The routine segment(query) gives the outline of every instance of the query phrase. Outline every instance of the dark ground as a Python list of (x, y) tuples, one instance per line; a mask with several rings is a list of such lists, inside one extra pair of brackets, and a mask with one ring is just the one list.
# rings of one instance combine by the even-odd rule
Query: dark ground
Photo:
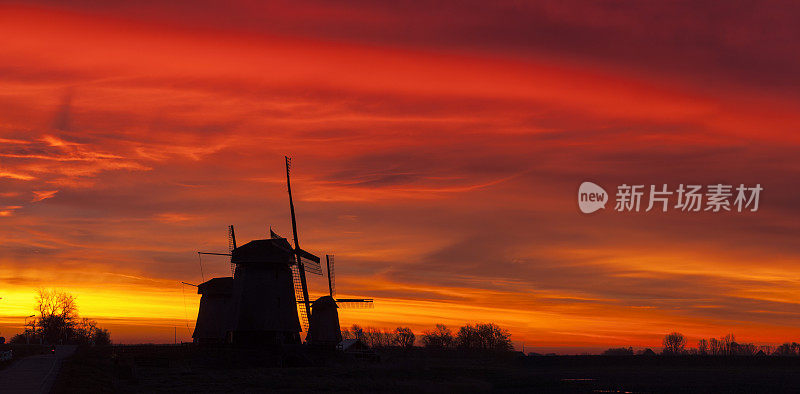
[(524, 357), (514, 354), (497, 355), (469, 353), (390, 350), (379, 352), (380, 360), (360, 360), (340, 354), (316, 354), (297, 349), (279, 355), (258, 351), (234, 350), (202, 350), (189, 347), (157, 346), (137, 346), (101, 350), (84, 349), (64, 362), (54, 389), (56, 393), (137, 392), (369, 392), (530, 392), (576, 393), (619, 392), (741, 392), (800, 392), (800, 358), (615, 356), (562, 356)]
[(0, 370), (12, 364), (15, 360), (32, 355), (42, 354), (46, 354), (49, 349), (49, 346), (34, 344), (26, 345), (28, 344), (7, 344), (9, 343), (0, 345), (0, 351), (13, 350), (14, 359), (9, 361), (0, 361)]

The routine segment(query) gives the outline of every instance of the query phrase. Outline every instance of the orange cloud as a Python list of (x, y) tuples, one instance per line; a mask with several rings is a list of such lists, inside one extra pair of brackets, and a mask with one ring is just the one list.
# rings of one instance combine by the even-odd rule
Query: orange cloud
[(58, 190), (52, 190), (50, 191), (33, 191), (34, 197), (34, 199), (30, 201), (33, 202), (37, 202), (42, 201), (46, 199), (51, 198), (57, 193), (58, 193)]

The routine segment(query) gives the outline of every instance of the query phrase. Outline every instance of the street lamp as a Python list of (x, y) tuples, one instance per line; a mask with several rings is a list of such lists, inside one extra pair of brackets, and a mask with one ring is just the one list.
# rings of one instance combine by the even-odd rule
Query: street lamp
[(35, 316), (36, 315), (32, 315), (25, 317), (24, 324), (24, 329), (26, 333), (26, 344), (29, 344), (29, 334), (27, 331), (27, 319)]

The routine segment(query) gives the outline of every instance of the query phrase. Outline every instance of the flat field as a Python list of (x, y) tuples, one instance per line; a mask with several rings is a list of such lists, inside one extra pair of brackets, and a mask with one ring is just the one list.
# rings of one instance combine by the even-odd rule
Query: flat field
[(456, 351), (399, 350), (391, 349), (376, 352), (378, 357), (358, 357), (334, 353), (320, 353), (297, 349), (280, 352), (164, 346), (138, 346), (102, 350), (84, 349), (65, 362), (55, 386), (55, 392), (391, 392), (433, 393), (452, 392), (509, 392), (582, 393), (615, 392), (649, 393), (676, 392), (800, 392), (800, 358), (616, 356), (549, 356), (527, 357), (512, 353), (502, 354), (467, 353)]

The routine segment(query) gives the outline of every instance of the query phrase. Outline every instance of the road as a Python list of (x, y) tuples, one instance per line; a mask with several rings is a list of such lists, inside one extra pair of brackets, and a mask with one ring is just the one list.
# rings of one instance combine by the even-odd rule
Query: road
[(61, 364), (61, 360), (69, 356), (74, 353), (76, 346), (68, 345), (56, 346), (56, 350), (55, 354), (38, 355), (26, 357), (15, 362), (10, 366), (0, 372), (0, 392), (7, 394), (48, 393), (54, 382)]

